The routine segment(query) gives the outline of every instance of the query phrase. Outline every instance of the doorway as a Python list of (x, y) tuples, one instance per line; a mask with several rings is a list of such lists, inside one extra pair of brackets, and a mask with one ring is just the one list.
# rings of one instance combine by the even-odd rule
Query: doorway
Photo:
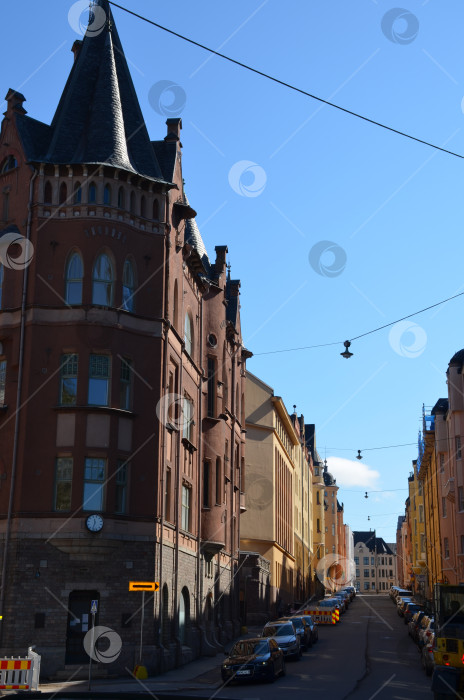
[[(92, 625), (91, 605), (93, 600), (99, 601), (99, 592), (95, 591), (79, 590), (70, 592), (68, 603), (68, 613), (66, 643), (65, 664), (80, 664), (87, 663), (89, 659), (83, 645), (83, 641), (86, 634)], [(98, 611), (95, 617), (95, 625), (98, 625)]]

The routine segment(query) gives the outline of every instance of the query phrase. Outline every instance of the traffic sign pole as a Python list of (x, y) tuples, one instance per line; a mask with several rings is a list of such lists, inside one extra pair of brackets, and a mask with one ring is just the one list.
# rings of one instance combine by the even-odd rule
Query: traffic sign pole
[[(98, 600), (92, 600), (91, 605), (92, 624), (91, 645), (90, 649), (92, 653), (94, 652), (95, 636), (95, 618), (98, 608)], [(89, 655), (89, 669), (88, 686), (88, 690), (91, 691), (91, 683), (92, 661), (92, 657), (93, 656)]]
[(144, 614), (145, 596), (145, 592), (143, 589), (142, 594), (142, 601), (141, 620), (140, 641), (140, 645), (139, 662), (140, 666), (142, 664), (142, 660), (143, 638), (143, 634)]

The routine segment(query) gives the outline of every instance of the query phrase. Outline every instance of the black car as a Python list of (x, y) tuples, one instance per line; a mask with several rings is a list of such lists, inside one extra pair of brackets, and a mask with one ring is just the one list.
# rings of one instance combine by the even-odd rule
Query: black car
[(318, 640), (318, 630), (317, 623), (316, 623), (311, 615), (302, 615), (303, 620), (304, 620), (309, 627), (311, 631), (311, 643), (313, 644), (317, 642)]
[(293, 615), (278, 619), (280, 622), (292, 622), (298, 635), (299, 635), (300, 639), (301, 648), (305, 650), (312, 646), (311, 633), (311, 629), (305, 621), (302, 616)]
[(238, 640), (231, 649), (221, 667), (221, 674), (223, 681), (268, 680), (272, 682), (279, 675), (284, 676), (286, 672), (284, 654), (274, 639), (260, 638)]

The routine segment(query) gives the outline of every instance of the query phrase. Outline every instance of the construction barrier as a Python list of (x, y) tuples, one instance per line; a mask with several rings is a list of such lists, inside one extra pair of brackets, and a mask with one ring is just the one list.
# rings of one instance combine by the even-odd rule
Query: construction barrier
[(0, 690), (38, 690), (40, 670), (40, 661), (41, 657), (29, 648), (27, 658), (0, 658)]
[(315, 621), (319, 624), (330, 624), (335, 625), (339, 619), (339, 610), (326, 610), (312, 609), (310, 610), (305, 610), (304, 613), (306, 615), (311, 615)]

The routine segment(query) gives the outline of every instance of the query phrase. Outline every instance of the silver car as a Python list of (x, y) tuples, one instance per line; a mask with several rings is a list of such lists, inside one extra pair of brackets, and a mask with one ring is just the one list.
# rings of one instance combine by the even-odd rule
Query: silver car
[(273, 638), (284, 653), (284, 657), (292, 657), (296, 659), (300, 658), (302, 653), (299, 635), (298, 635), (292, 622), (270, 622), (265, 625), (262, 636)]

